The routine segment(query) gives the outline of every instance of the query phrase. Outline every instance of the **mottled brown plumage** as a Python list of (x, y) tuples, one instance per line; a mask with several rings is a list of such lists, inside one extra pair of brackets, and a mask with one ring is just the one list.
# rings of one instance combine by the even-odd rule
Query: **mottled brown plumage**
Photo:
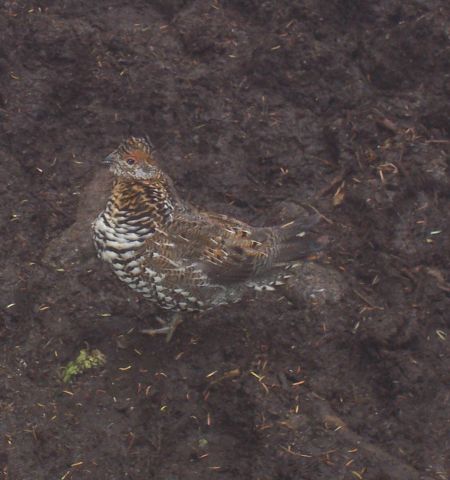
[[(317, 245), (305, 238), (305, 231), (318, 221), (316, 217), (306, 225), (296, 221), (284, 226), (272, 227), (254, 227), (233, 218), (211, 212), (201, 211), (180, 199), (170, 178), (160, 169), (151, 146), (147, 140), (132, 137), (120, 145), (106, 160), (116, 177), (112, 192), (105, 209), (93, 224), (94, 238), (99, 257), (111, 264), (117, 276), (135, 290), (164, 309), (172, 310), (176, 312), (205, 310), (220, 305), (238, 301), (249, 288), (260, 291), (274, 290), (276, 286), (284, 283), (294, 262), (318, 250)], [(169, 332), (172, 328), (166, 327), (149, 333)]]

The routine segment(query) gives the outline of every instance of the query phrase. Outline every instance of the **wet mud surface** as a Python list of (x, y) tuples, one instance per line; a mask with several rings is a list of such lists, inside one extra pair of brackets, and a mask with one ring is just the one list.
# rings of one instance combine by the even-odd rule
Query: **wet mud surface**
[[(195, 1), (53, 1), (4, 1), (0, 7), (0, 219), (2, 231), (0, 285), (0, 466), (4, 479), (257, 479), (261, 480), (334, 479), (446, 479), (449, 466), (449, 270), (449, 8), (444, 1)], [(149, 134), (181, 194), (192, 203), (260, 225), (282, 223), (314, 209), (324, 215), (320, 227), (331, 240), (325, 256), (303, 266), (286, 295), (267, 293), (184, 322), (169, 345), (162, 338), (143, 337), (138, 329), (155, 325), (156, 310), (119, 283), (94, 256), (89, 223), (102, 208), (111, 180), (100, 161), (127, 135)], [(63, 383), (62, 371), (83, 349), (101, 351), (107, 362)]]

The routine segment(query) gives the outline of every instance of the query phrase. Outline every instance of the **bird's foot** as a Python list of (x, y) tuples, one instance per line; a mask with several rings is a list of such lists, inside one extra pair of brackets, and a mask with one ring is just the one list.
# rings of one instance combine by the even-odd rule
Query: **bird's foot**
[(171, 339), (177, 327), (177, 326), (181, 324), (183, 320), (179, 314), (175, 314), (169, 319), (171, 320), (166, 321), (159, 317), (156, 317), (156, 319), (162, 326), (161, 328), (151, 329), (145, 329), (141, 330), (141, 333), (153, 336), (155, 335), (162, 334), (166, 335), (166, 342), (170, 342)]

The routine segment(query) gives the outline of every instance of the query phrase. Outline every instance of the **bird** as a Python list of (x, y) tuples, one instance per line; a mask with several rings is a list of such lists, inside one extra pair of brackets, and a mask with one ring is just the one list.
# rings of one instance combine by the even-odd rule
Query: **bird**
[(129, 137), (104, 159), (114, 176), (112, 191), (104, 209), (92, 224), (94, 242), (98, 257), (109, 264), (119, 279), (145, 298), (171, 313), (169, 320), (156, 319), (162, 324), (161, 328), (145, 329), (141, 332), (151, 335), (165, 334), (168, 342), (187, 312), (200, 312), (239, 301), (249, 291), (265, 292), (275, 290), (293, 276), (293, 270), (298, 263), (322, 249), (322, 245), (308, 238), (307, 232), (320, 221), (320, 215), (315, 215), (305, 221), (298, 219), (279, 226), (256, 227), (226, 215), (200, 209), (180, 197), (171, 178), (162, 170), (159, 155), (148, 137)]

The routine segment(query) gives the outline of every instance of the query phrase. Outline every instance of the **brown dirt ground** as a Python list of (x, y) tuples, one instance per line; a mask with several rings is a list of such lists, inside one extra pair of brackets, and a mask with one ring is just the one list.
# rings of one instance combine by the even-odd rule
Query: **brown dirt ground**
[[(449, 6), (444, 0), (300, 0), (156, 0), (152, 1), (4, 0), (0, 7), (0, 161), (1, 181), (0, 396), (0, 465), (4, 479), (250, 479), (267, 480), (330, 479), (446, 479), (449, 466), (449, 292), (449, 54)], [(182, 325), (169, 345), (161, 338), (143, 338), (138, 328), (154, 324), (154, 309), (121, 286), (93, 255), (88, 224), (101, 207), (109, 179), (98, 162), (128, 134), (148, 133), (164, 158), (164, 166), (186, 198), (201, 206), (259, 224), (278, 223), (312, 206), (325, 216), (320, 228), (333, 240), (323, 259), (306, 265), (286, 301), (273, 294), (217, 310)], [(98, 349), (106, 355), (107, 365), (84, 373), (65, 385), (60, 370), (84, 348)]]

